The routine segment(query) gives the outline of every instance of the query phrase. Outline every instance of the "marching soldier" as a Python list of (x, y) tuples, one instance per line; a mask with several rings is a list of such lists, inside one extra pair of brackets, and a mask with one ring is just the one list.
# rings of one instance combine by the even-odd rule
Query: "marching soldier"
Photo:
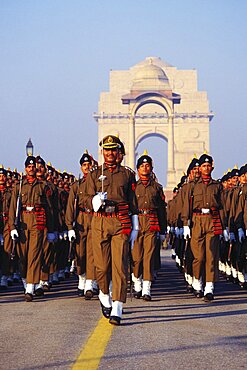
[(9, 209), (11, 197), (11, 188), (7, 186), (7, 172), (2, 166), (0, 169), (0, 237), (1, 259), (1, 267), (2, 275), (0, 283), (0, 289), (3, 290), (7, 289), (9, 283), (12, 283), (12, 279), (10, 279), (11, 251), (12, 253), (12, 241), (9, 230), (8, 217), (9, 213)]
[[(32, 156), (28, 156), (25, 162), (26, 177), (21, 184), (17, 184), (13, 189), (10, 206), (9, 217), (10, 232), (13, 240), (19, 239), (18, 250), (18, 254), (20, 259), (21, 275), (25, 290), (25, 300), (28, 302), (32, 301), (35, 288), (39, 285), (41, 268), (41, 260), (44, 232), (47, 226), (47, 236), (48, 242), (54, 241), (55, 237), (53, 231), (53, 219), (51, 213), (51, 209), (49, 203), (49, 190), (44, 182), (36, 179), (36, 158)], [(18, 195), (19, 195), (21, 208), (19, 214), (20, 221), (18, 231), (15, 222)]]
[[(184, 237), (191, 237), (191, 249), (194, 257), (193, 264), (193, 287), (195, 296), (199, 298), (203, 296), (203, 286), (205, 283), (204, 294), (204, 302), (211, 302), (214, 298), (214, 284), (217, 280), (218, 276), (219, 246), (219, 235), (223, 233), (221, 223), (220, 214), (223, 208), (221, 198), (221, 185), (216, 181), (212, 179), (211, 174), (213, 170), (213, 160), (211, 156), (204, 154), (199, 158), (199, 168), (201, 175), (200, 179), (194, 184), (192, 214), (192, 225), (190, 225), (190, 209), (189, 202), (191, 191), (191, 186), (188, 186), (183, 206), (182, 215), (184, 226)], [(192, 229), (190, 232), (190, 226)]]
[[(92, 242), (97, 281), (100, 289), (99, 296), (103, 315), (108, 318), (111, 324), (119, 325), (122, 317), (122, 308), (127, 296), (127, 279), (129, 242), (133, 244), (138, 232), (138, 227), (137, 204), (134, 189), (133, 177), (127, 169), (117, 163), (118, 153), (120, 141), (116, 136), (108, 135), (99, 143), (103, 150), (104, 163), (96, 169), (88, 174), (86, 182), (86, 207), (94, 210), (92, 221)], [(109, 287), (112, 280), (112, 293), (110, 293)]]
[(92, 208), (87, 208), (84, 203), (85, 191), (85, 182), (92, 165), (92, 160), (90, 155), (85, 151), (80, 160), (81, 170), (83, 174), (83, 178), (74, 183), (71, 187), (69, 195), (66, 213), (66, 222), (68, 229), (68, 236), (70, 242), (76, 241), (76, 262), (79, 281), (78, 286), (78, 295), (82, 297), (85, 295), (85, 299), (90, 300), (93, 296), (96, 287), (92, 243), (91, 225), (92, 217)]
[(167, 227), (166, 218), (165, 199), (161, 185), (156, 182), (152, 177), (153, 164), (151, 157), (145, 154), (140, 157), (137, 162), (137, 167), (139, 179), (137, 182), (135, 191), (138, 204), (138, 208), (139, 232), (132, 251), (134, 283), (134, 295), (137, 299), (141, 297), (146, 301), (151, 301), (151, 284), (154, 272), (154, 253), (156, 244), (157, 232), (162, 242), (164, 241)]

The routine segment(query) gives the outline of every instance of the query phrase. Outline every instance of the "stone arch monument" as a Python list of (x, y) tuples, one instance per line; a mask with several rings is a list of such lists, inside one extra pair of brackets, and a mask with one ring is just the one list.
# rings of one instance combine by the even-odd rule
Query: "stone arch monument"
[(98, 141), (107, 134), (117, 134), (125, 145), (126, 151), (125, 164), (135, 170), (136, 160), (136, 149), (140, 141), (149, 136), (160, 136), (168, 142), (168, 152), (164, 152), (164, 159), (167, 155), (168, 162), (166, 190), (170, 190), (176, 185), (194, 154), (199, 155), (205, 151), (209, 151), (209, 124), (214, 115), (210, 111), (206, 92), (197, 91), (197, 70), (180, 70), (156, 57), (149, 57), (126, 71), (110, 71), (110, 87), (109, 92), (101, 92), (98, 110), (94, 117), (98, 123)]

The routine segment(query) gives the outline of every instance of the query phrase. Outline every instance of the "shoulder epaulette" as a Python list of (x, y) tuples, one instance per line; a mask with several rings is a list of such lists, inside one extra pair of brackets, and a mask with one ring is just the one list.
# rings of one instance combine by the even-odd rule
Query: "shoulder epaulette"
[(136, 172), (131, 168), (127, 166), (124, 166), (125, 169), (129, 170), (132, 174), (136, 175)]

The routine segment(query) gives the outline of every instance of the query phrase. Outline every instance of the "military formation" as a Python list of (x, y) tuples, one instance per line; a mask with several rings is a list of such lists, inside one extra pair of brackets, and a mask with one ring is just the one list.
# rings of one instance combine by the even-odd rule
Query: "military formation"
[(247, 165), (229, 171), (219, 180), (212, 179), (213, 159), (209, 154), (202, 154), (199, 159), (193, 158), (180, 182), (173, 191), (173, 198), (166, 203), (162, 185), (158, 183), (154, 171), (152, 159), (146, 152), (138, 158), (135, 171), (121, 164), (125, 155), (124, 145), (116, 135), (106, 135), (99, 144), (102, 151), (102, 165), (98, 165), (97, 161), (85, 150), (79, 161), (81, 173), (78, 179), (65, 171), (62, 174), (40, 156), (31, 156), (26, 157), (24, 174), (0, 167), (0, 268), (1, 274), (0, 287), (1, 291), (7, 290), (10, 285), (22, 282), (25, 302), (31, 302), (37, 297), (41, 297), (55, 285), (69, 277), (71, 273), (78, 274), (78, 296), (86, 300), (98, 297), (102, 313), (112, 325), (120, 325), (123, 312), (123, 305), (126, 301), (128, 284), (134, 297), (148, 302), (152, 299), (151, 288), (161, 266), (160, 259), (160, 250), (164, 245), (172, 249), (172, 257), (185, 278), (187, 291), (208, 303), (214, 301), (214, 289), (220, 273), (228, 280), (240, 285), (243, 289), (247, 289), (247, 270), (246, 266), (247, 250)]

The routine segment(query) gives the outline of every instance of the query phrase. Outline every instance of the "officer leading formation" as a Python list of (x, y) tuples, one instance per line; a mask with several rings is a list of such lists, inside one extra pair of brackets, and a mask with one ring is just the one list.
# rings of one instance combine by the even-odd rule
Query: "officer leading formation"
[(30, 156), (26, 157), (24, 174), (0, 166), (0, 265), (1, 273), (0, 288), (3, 292), (10, 286), (21, 281), (23, 286), (25, 302), (31, 302), (37, 296), (41, 297), (55, 285), (67, 278), (73, 273), (78, 276), (77, 294), (80, 299), (90, 300), (98, 297), (103, 316), (113, 325), (120, 325), (123, 313), (123, 305), (126, 301), (128, 285), (135, 298), (148, 302), (152, 299), (152, 284), (155, 280), (160, 266), (160, 250), (163, 245), (167, 245), (180, 272), (184, 274), (187, 292), (209, 303), (213, 302), (215, 295), (215, 285), (221, 273), (227, 280), (239, 285), (243, 289), (247, 289), (247, 242), (247, 165), (229, 170), (221, 179), (213, 180), (212, 173), (214, 168), (213, 157), (204, 153), (198, 158), (193, 158), (180, 182), (173, 191), (173, 198), (166, 203), (162, 185), (158, 183), (154, 171), (153, 160), (146, 152), (138, 158), (136, 166), (137, 173), (122, 164), (125, 154), (124, 145), (116, 135), (106, 135), (99, 144), (102, 151), (102, 166), (98, 165), (97, 161), (85, 150), (79, 161), (81, 173), (78, 180), (66, 171), (61, 172), (48, 163), (40, 156)]

